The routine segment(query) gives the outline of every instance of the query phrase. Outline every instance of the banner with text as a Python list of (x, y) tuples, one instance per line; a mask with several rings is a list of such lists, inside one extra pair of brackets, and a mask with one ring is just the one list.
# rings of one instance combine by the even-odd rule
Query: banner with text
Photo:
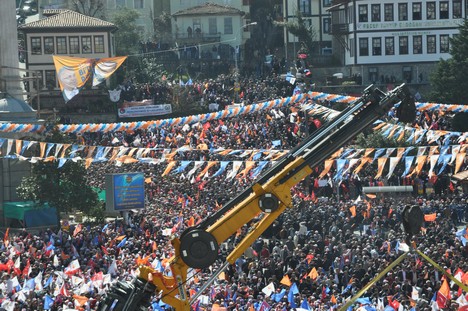
[(137, 102), (136, 101), (130, 102), (125, 101), (121, 104), (119, 106), (118, 110), (118, 114), (119, 118), (127, 118), (138, 117), (153, 116), (164, 115), (172, 113), (172, 105), (168, 104), (154, 105), (152, 100), (145, 100)]

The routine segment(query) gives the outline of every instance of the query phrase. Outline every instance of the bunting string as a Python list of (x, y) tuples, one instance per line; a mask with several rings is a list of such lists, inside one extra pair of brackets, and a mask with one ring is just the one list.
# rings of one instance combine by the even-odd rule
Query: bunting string
[[(84, 160), (86, 169), (94, 163), (105, 162), (113, 163), (117, 166), (139, 162), (156, 165), (168, 164), (162, 176), (182, 174), (191, 166), (188, 176), (197, 176), (197, 179), (210, 177), (210, 167), (216, 170), (212, 177), (216, 177), (225, 173), (229, 164), (233, 163), (233, 169), (227, 174), (228, 178), (240, 177), (247, 178), (256, 178), (266, 168), (288, 152), (288, 150), (246, 149), (227, 149), (221, 148), (209, 150), (203, 150), (186, 146), (175, 149), (100, 146), (54, 143), (9, 139), (0, 139), (0, 148), (6, 141), (7, 149), (4, 158), (16, 158), (33, 163), (40, 161), (49, 162), (57, 162), (59, 168), (69, 160), (76, 162)], [(452, 166), (455, 174), (465, 167), (467, 145), (451, 145), (447, 146), (429, 146), (389, 148), (341, 148), (330, 159), (325, 161), (325, 166), (318, 178), (323, 178), (336, 166), (333, 179), (339, 181), (349, 172), (357, 174), (367, 165), (377, 162), (377, 173), (376, 178), (383, 176), (384, 168), (389, 162), (387, 178), (392, 175), (397, 165), (401, 163), (405, 168), (402, 176), (419, 175), (425, 165), (430, 166), (429, 171), (430, 176), (442, 174), (447, 166)], [(194, 161), (183, 158), (184, 152), (207, 151), (211, 154), (224, 157), (216, 161)], [(177, 153), (181, 159), (173, 160)]]
[[(156, 129), (170, 126), (190, 124), (228, 118), (261, 111), (283, 107), (288, 105), (299, 104), (307, 99), (317, 102), (328, 101), (334, 103), (351, 103), (359, 98), (356, 97), (318, 92), (310, 92), (296, 94), (290, 97), (272, 100), (261, 103), (246, 106), (230, 108), (220, 111), (204, 114), (158, 120), (129, 122), (110, 123), (66, 124), (57, 124), (58, 130), (64, 133), (68, 133), (81, 134), (87, 132), (103, 132), (132, 131), (140, 129)], [(40, 133), (48, 130), (41, 124), (28, 124), (2, 123), (0, 126), (0, 132), (9, 133)], [(423, 102), (418, 102), (415, 107), (421, 111), (440, 111), (456, 113), (461, 112), (468, 112), (468, 105), (453, 105)], [(317, 114), (324, 114), (324, 119), (330, 119), (340, 112), (310, 102), (302, 106), (302, 110), (313, 110)]]

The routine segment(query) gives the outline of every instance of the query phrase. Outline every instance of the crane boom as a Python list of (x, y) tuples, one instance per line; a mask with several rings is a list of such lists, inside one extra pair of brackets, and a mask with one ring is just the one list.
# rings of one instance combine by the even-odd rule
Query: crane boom
[[(316, 131), (284, 156), (271, 168), (264, 173), (254, 184), (247, 188), (214, 213), (198, 224), (185, 230), (179, 238), (172, 238), (172, 244), (176, 254), (169, 260), (172, 276), (167, 276), (147, 266), (141, 266), (139, 280), (145, 280), (162, 292), (162, 300), (179, 311), (188, 311), (198, 296), (193, 297), (191, 302), (187, 295), (185, 286), (188, 268), (203, 269), (211, 266), (218, 258), (219, 246), (246, 224), (252, 223), (249, 231), (226, 258), (225, 262), (202, 287), (198, 292), (200, 294), (215, 280), (217, 275), (230, 264), (234, 263), (244, 252), (288, 207), (292, 207), (292, 198), (291, 189), (311, 173), (313, 168), (321, 163), (380, 117), (394, 105), (400, 102), (396, 115), (404, 122), (413, 121), (415, 114), (414, 101), (406, 85), (402, 84), (386, 94), (371, 85), (365, 89), (362, 96), (350, 105), (336, 117)], [(140, 309), (120, 308), (124, 311)]]

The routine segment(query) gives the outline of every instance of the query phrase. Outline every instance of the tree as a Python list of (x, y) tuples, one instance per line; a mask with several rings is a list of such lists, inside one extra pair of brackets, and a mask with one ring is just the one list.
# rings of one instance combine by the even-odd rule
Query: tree
[[(48, 202), (52, 206), (56, 208), (59, 213), (67, 213), (75, 211), (80, 211), (88, 215), (97, 215), (96, 210), (102, 210), (102, 203), (99, 202), (97, 194), (87, 183), (86, 174), (86, 170), (82, 162), (67, 161), (62, 167), (58, 168), (58, 163), (55, 161), (41, 161), (33, 165), (31, 176), (24, 178), (16, 189), (19, 197), (24, 200), (28, 200), (40, 203)], [(53, 124), (47, 124), (48, 133), (44, 139), (55, 143), (62, 143), (69, 142), (69, 138), (58, 131)]]
[(430, 100), (447, 104), (461, 104), (468, 103), (468, 94), (466, 91), (468, 88), (468, 81), (466, 78), (466, 72), (468, 72), (468, 21), (465, 19), (464, 23), (459, 28), (459, 35), (453, 37), (450, 41), (450, 50), (451, 58), (444, 60), (440, 60), (436, 68), (430, 76), (432, 91), (430, 95)]
[(312, 25), (308, 26), (305, 21), (300, 11), (297, 11), (296, 18), (297, 16), (297, 21), (280, 22), (276, 22), (276, 25), (283, 27), (286, 27), (289, 32), (294, 35), (298, 38), (301, 44), (301, 51), (310, 54), (314, 49), (314, 43), (316, 36), (315, 30)]
[(72, 0), (71, 2), (72, 8), (76, 11), (80, 13), (88, 16), (100, 18), (104, 18), (104, 14), (105, 4), (104, 0)]
[(34, 164), (31, 177), (23, 179), (17, 190), (18, 195), (25, 200), (31, 200), (37, 202), (47, 202), (61, 212), (81, 211), (86, 213), (98, 204), (97, 194), (92, 188), (87, 185), (86, 175), (86, 171), (82, 163), (78, 162), (68, 161), (59, 169), (55, 161), (46, 162), (42, 161)]
[(126, 8), (123, 8), (114, 14), (112, 21), (118, 28), (115, 34), (116, 50), (116, 55), (126, 55), (135, 54), (139, 52), (139, 44), (141, 40), (141, 37), (136, 21), (139, 17), (139, 13), (135, 10)]
[(162, 12), (162, 14), (158, 16), (153, 20), (154, 32), (156, 37), (159, 41), (163, 41), (164, 43), (168, 43), (172, 38), (172, 18), (170, 14), (166, 12)]
[(387, 148), (402, 147), (406, 147), (410, 145), (407, 141), (406, 137), (399, 141), (396, 139), (387, 138), (383, 136), (380, 132), (371, 131), (367, 131), (364, 133), (360, 133), (355, 139), (352, 145), (358, 148)]

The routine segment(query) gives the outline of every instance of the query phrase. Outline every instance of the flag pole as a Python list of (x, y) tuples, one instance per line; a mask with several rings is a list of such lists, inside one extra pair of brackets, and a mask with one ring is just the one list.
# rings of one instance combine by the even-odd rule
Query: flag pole
[(381, 272), (373, 279), (368, 283), (354, 296), (348, 301), (347, 302), (344, 306), (340, 307), (339, 311), (343, 311), (347, 310), (350, 306), (354, 304), (355, 301), (359, 298), (371, 287), (382, 278), (391, 270), (396, 266), (403, 260), (405, 259), (409, 252), (405, 252), (393, 262), (385, 269)]
[(449, 273), (446, 271), (435, 262), (429, 257), (418, 249), (415, 249), (416, 252), (422, 257), (426, 260), (438, 270), (444, 274), (447, 277), (461, 288), (466, 292), (468, 292), (468, 286), (464, 284), (458, 280)]

